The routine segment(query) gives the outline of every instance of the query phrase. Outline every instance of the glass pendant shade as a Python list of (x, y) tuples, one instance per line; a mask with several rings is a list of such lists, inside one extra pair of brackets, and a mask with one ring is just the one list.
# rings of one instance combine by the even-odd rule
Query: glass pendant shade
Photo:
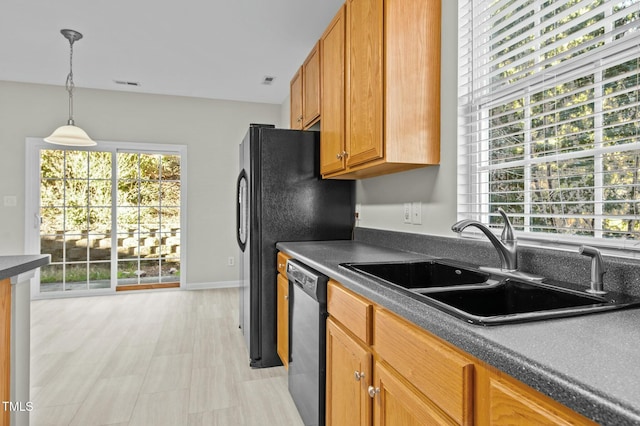
[(73, 92), (74, 88), (73, 75), (73, 48), (74, 42), (81, 39), (84, 35), (74, 30), (64, 29), (59, 32), (69, 41), (70, 47), (70, 70), (65, 85), (69, 98), (69, 119), (66, 125), (57, 128), (51, 135), (44, 139), (45, 142), (59, 145), (70, 146), (93, 146), (98, 144), (90, 138), (85, 131), (74, 124), (73, 115)]
[(90, 138), (84, 130), (74, 125), (69, 124), (58, 127), (51, 135), (44, 139), (45, 142), (59, 145), (72, 146), (95, 146), (97, 143)]

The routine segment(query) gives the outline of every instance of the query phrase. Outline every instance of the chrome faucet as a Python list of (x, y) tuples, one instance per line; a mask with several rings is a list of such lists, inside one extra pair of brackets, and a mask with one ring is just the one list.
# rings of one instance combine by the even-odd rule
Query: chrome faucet
[(504, 221), (504, 227), (499, 240), (490, 229), (482, 223), (475, 220), (468, 219), (462, 220), (454, 224), (451, 229), (456, 233), (460, 233), (466, 228), (470, 226), (478, 228), (485, 234), (498, 252), (500, 258), (502, 271), (510, 272), (514, 272), (518, 269), (517, 260), (517, 241), (511, 224), (505, 212), (502, 208), (497, 208)]
[(606, 272), (603, 265), (603, 260), (600, 251), (594, 247), (582, 245), (579, 250), (580, 254), (591, 257), (591, 277), (590, 288), (585, 291), (594, 294), (604, 294), (608, 293), (604, 289), (603, 280), (603, 276)]

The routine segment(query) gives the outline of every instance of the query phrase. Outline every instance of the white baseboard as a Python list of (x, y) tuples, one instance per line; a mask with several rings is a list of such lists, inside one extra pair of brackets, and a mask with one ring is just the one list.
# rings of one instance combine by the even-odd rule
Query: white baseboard
[(239, 287), (240, 281), (221, 281), (219, 282), (192, 283), (187, 283), (184, 288), (186, 290), (198, 290), (209, 289), (230, 288)]

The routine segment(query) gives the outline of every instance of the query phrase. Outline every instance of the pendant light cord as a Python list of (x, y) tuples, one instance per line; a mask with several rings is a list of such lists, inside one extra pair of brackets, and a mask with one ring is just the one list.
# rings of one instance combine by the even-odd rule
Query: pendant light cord
[(73, 75), (72, 64), (73, 66), (73, 48), (74, 40), (70, 38), (70, 71), (68, 75), (66, 80), (65, 87), (69, 94), (69, 116), (68, 125), (74, 125), (73, 110), (73, 92), (74, 88)]

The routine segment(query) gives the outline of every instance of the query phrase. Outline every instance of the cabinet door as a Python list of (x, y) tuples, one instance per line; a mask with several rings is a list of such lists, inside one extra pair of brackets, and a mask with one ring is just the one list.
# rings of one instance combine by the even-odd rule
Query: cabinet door
[(320, 168), (323, 175), (343, 170), (345, 165), (344, 155), (345, 147), (345, 33), (345, 5), (339, 11), (321, 38), (321, 86), (322, 98), (321, 111)]
[(277, 352), (285, 367), (288, 369), (289, 353), (289, 284), (287, 278), (278, 273), (277, 280)]
[(471, 359), (456, 351), (434, 336), (390, 312), (381, 308), (376, 308), (374, 319), (374, 341), (377, 354), (389, 364), (418, 390), (460, 425), (472, 425), (474, 413), (474, 365)]
[(303, 116), (303, 127), (306, 128), (315, 122), (320, 115), (320, 106), (321, 102), (320, 93), (320, 74), (321, 60), (319, 43), (317, 43), (308, 56), (302, 66), (303, 100), (303, 106), (302, 110)]
[(370, 389), (374, 399), (374, 426), (412, 426), (435, 425), (456, 425), (453, 421), (444, 416), (427, 400), (407, 385), (395, 374), (377, 361), (374, 368), (374, 386)]
[(347, 0), (347, 89), (346, 108), (347, 112), (346, 137), (348, 149), (347, 163), (348, 167), (383, 157), (383, 0)]
[(302, 68), (300, 68), (293, 77), (290, 83), (290, 125), (291, 129), (300, 130), (303, 128), (303, 117), (302, 110), (303, 106), (302, 97), (303, 84), (302, 77)]
[(385, 64), (384, 69), (386, 85), (384, 94), (385, 110), (384, 138), (385, 142), (385, 160), (390, 161), (413, 161), (425, 164), (438, 164), (440, 160), (440, 90), (441, 0), (386, 0), (385, 5)]
[(372, 356), (370, 352), (344, 331), (330, 318), (327, 323), (326, 395), (326, 425), (331, 426), (369, 426), (371, 422), (371, 399), (368, 395), (367, 389), (372, 379), (371, 370)]

